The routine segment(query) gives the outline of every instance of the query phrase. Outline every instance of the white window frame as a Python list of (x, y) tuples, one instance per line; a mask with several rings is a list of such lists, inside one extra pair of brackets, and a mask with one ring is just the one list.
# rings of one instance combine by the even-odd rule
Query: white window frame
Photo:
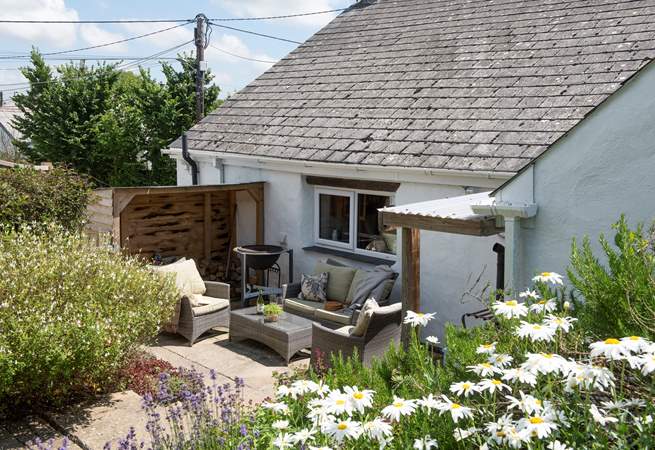
[[(358, 203), (358, 194), (378, 195), (379, 196), (389, 197), (391, 204), (394, 204), (395, 196), (393, 193), (382, 191), (344, 189), (321, 187), (314, 187), (314, 240), (316, 245), (324, 247), (338, 249), (361, 255), (371, 256), (377, 258), (391, 260), (396, 260), (396, 255), (392, 254), (357, 248), (357, 240), (358, 232), (357, 225)], [(319, 196), (322, 194), (348, 197), (350, 201), (349, 242), (347, 243), (329, 240), (320, 238), (320, 209)]]

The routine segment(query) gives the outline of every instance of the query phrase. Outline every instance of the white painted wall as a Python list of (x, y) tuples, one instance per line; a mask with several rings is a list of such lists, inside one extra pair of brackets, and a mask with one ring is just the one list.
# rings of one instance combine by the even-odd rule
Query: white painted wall
[[(483, 307), (473, 296), (465, 294), (470, 290), (475, 295), (480, 295), (485, 287), (495, 289), (496, 265), (496, 255), (492, 250), (493, 243), (503, 240), (500, 236), (484, 238), (423, 231), (421, 235), (421, 290), (423, 310), (436, 312), (438, 317), (425, 332), (443, 337), (443, 325), (449, 321), (459, 324), (462, 313), (479, 310)], [(294, 278), (299, 281), (301, 273), (311, 273), (317, 261), (326, 259), (329, 255), (302, 250), (302, 248), (313, 244), (314, 188), (306, 183), (303, 174), (270, 169), (227, 164), (223, 168), (226, 183), (239, 183), (257, 181), (267, 181), (265, 192), (265, 234), (267, 243), (279, 244), (286, 240), (286, 245), (294, 250)], [(402, 204), (461, 195), (465, 194), (463, 186), (471, 184), (468, 178), (461, 185), (403, 182), (396, 194), (395, 203)], [(245, 194), (238, 197), (237, 216), (240, 244), (251, 243), (255, 240), (255, 215), (254, 202)], [(210, 184), (219, 178), (219, 171), (211, 159), (206, 160), (193, 156), (199, 163), (200, 172), (199, 179), (200, 184)], [(191, 184), (191, 175), (186, 163), (178, 159), (178, 184), (185, 185)], [(356, 267), (372, 267), (365, 263), (329, 256)], [(400, 301), (400, 281), (398, 281), (391, 297)], [(286, 259), (281, 258), (282, 271), (287, 274)], [(402, 271), (398, 262), (393, 267), (397, 272)], [(489, 179), (481, 181), (488, 185)]]
[[(649, 223), (655, 219), (655, 65), (651, 64), (625, 86), (600, 106), (573, 130), (537, 160), (534, 165), (534, 197), (539, 209), (535, 218), (522, 221), (522, 281), (525, 286), (535, 272), (550, 270), (565, 274), (568, 264), (572, 237), (590, 236), (598, 251), (597, 237), (602, 233), (612, 237), (611, 226), (624, 212), (632, 225), (641, 222)], [(512, 181), (497, 194), (496, 198), (505, 201), (524, 201), (528, 175), (524, 174)]]

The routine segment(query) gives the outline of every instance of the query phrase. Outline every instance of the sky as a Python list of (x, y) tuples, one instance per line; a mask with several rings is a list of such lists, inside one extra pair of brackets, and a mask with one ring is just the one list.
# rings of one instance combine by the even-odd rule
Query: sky
[[(354, 0), (141, 0), (0, 0), (0, 19), (41, 20), (180, 19), (191, 19), (201, 12), (210, 18), (256, 17), (313, 12), (348, 7)], [(6, 59), (28, 54), (33, 46), (43, 52), (54, 52), (103, 44), (163, 29), (176, 25), (171, 23), (97, 24), (0, 24), (0, 90), (5, 92), (5, 100), (26, 80), (17, 69), (25, 64), (25, 59)], [(220, 28), (213, 27), (210, 46), (206, 51), (206, 60), (224, 96), (243, 87), (295, 48), (297, 44), (277, 41)], [(99, 57), (147, 57), (193, 39), (193, 25), (188, 25), (130, 42), (59, 56), (68, 57), (77, 55)], [(338, 13), (332, 13), (285, 19), (245, 22), (230, 22), (224, 24), (302, 42), (328, 23)], [(161, 76), (155, 60), (142, 62), (157, 77)], [(179, 51), (191, 51), (195, 47), (191, 44), (161, 56), (172, 57)], [(64, 64), (63, 60), (48, 60), (51, 65)], [(249, 61), (233, 56), (228, 53), (259, 60)]]

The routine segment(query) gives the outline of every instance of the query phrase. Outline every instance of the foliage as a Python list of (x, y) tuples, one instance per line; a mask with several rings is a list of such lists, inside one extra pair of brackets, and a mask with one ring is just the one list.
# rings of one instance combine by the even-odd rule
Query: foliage
[(69, 230), (80, 229), (86, 217), (86, 207), (92, 195), (90, 188), (86, 180), (69, 170), (62, 168), (56, 168), (43, 172), (30, 168), (16, 168), (11, 170), (0, 170), (0, 224), (16, 228), (23, 224), (54, 222)]
[(274, 303), (270, 303), (263, 306), (263, 314), (267, 316), (275, 316), (279, 315), (283, 312), (283, 308), (279, 305)]
[(35, 232), (27, 228), (4, 231), (0, 236), (0, 399), (2, 405), (57, 403), (78, 394), (101, 391), (139, 346), (156, 335), (163, 320), (171, 316), (177, 297), (173, 281), (153, 274), (137, 259), (125, 257), (107, 248), (95, 248), (83, 235), (67, 232), (53, 226), (46, 231)]
[[(118, 65), (65, 64), (56, 68), (57, 79), (38, 51), (33, 51), (31, 57), (32, 66), (22, 69), (23, 74), (31, 83), (30, 91), (13, 96), (15, 103), (25, 116), (15, 118), (15, 126), (22, 134), (24, 140), (16, 142), (19, 150), (34, 162), (48, 161), (67, 164), (81, 173), (87, 174), (103, 185), (120, 186), (174, 184), (175, 178), (174, 162), (161, 154), (161, 150), (195, 123), (195, 69), (191, 56), (179, 55), (180, 72), (168, 63), (162, 63), (163, 82), (156, 81), (148, 71), (141, 69), (138, 74), (120, 71)], [(219, 88), (212, 84), (213, 75), (206, 72), (205, 111), (210, 111), (219, 106)]]
[(642, 224), (631, 230), (624, 216), (613, 227), (615, 234), (612, 245), (602, 234), (599, 240), (603, 255), (602, 261), (595, 255), (588, 237), (584, 238), (581, 247), (574, 241), (572, 246), (571, 265), (568, 275), (571, 282), (584, 298), (584, 306), (578, 314), (582, 325), (597, 336), (619, 336), (643, 333), (651, 338), (655, 338), (655, 254), (655, 242), (652, 237), (655, 228), (651, 228), (650, 236), (646, 235)]

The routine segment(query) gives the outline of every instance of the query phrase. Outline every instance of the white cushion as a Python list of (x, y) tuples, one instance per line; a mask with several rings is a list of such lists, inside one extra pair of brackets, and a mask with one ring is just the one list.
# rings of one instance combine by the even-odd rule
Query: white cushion
[(376, 311), (380, 308), (378, 304), (374, 298), (370, 298), (363, 305), (357, 320), (356, 324), (351, 332), (351, 335), (360, 337), (365, 335), (371, 320), (374, 311)]
[(191, 294), (197, 298), (195, 299), (199, 306), (193, 307), (193, 312), (195, 316), (199, 316), (222, 310), (229, 307), (230, 303), (229, 300)]
[(344, 326), (333, 330), (334, 332), (344, 336), (350, 336), (354, 327), (355, 326), (349, 325), (348, 326)]
[(176, 286), (181, 296), (187, 296), (191, 294), (198, 294), (203, 295), (206, 291), (205, 285), (193, 259), (183, 261), (163, 266), (153, 266), (154, 270), (161, 273), (175, 273), (176, 278), (175, 280)]

